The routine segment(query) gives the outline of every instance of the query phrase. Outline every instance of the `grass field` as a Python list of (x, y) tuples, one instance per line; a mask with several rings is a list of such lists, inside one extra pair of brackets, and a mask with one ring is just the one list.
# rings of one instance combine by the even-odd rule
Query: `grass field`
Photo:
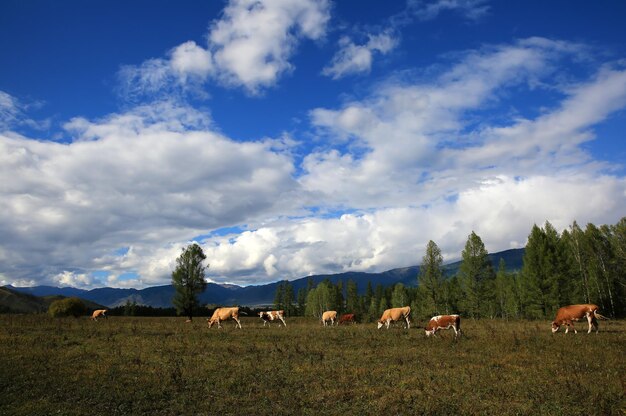
[(243, 318), (243, 331), (226, 322), (224, 329), (208, 328), (204, 318), (185, 325), (183, 318), (146, 318), (114, 317), (94, 323), (87, 318), (52, 319), (44, 315), (0, 315), (0, 415), (114, 415), (118, 414), (157, 415), (411, 415), (415, 414), (572, 415), (625, 415), (626, 361), (626, 321), (601, 322), (600, 334), (551, 334), (548, 322), (484, 320), (463, 320), (464, 337), (456, 342), (451, 331), (428, 340), (421, 329), (378, 329), (372, 324), (325, 328), (309, 318), (289, 318), (287, 328), (263, 328), (259, 318)]

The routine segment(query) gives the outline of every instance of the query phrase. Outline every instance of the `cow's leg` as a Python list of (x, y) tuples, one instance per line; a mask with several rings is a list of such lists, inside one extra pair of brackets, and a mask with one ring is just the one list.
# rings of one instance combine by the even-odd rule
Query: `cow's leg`
[(234, 319), (236, 323), (235, 327), (236, 329), (238, 325), (239, 329), (242, 329), (240, 322), (240, 320), (236, 318), (234, 318)]
[(387, 319), (386, 324), (386, 328), (389, 329), (390, 327), (391, 320), (389, 319)]
[(407, 329), (410, 329), (410, 321), (408, 316), (406, 317), (405, 318), (407, 326)]
[(589, 313), (588, 313), (584, 316), (586, 316), (588, 323), (588, 334), (591, 333), (592, 327), (591, 317)]
[(592, 325), (595, 327), (596, 333), (597, 334), (599, 330), (599, 325), (597, 320), (595, 316), (592, 316)]
[(286, 327), (286, 324), (285, 320), (281, 317), (280, 319), (285, 327)]
[(572, 321), (567, 321), (566, 324), (567, 325), (566, 332), (567, 333), (570, 327), (575, 332), (573, 333), (577, 334), (577, 331), (574, 325), (574, 322)]

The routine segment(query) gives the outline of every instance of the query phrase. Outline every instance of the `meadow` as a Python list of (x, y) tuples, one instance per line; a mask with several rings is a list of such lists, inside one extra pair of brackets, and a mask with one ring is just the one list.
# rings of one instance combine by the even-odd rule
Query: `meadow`
[(412, 415), (416, 414), (521, 415), (626, 415), (626, 320), (600, 322), (600, 334), (586, 334), (578, 323), (579, 334), (551, 334), (548, 321), (463, 320), (464, 337), (455, 341), (451, 331), (445, 331), (436, 338), (426, 338), (422, 328), (377, 330), (374, 323), (325, 328), (311, 318), (288, 318), (287, 327), (264, 328), (258, 317), (242, 318), (243, 331), (226, 322), (222, 330), (208, 328), (203, 317), (186, 324), (183, 318), (112, 317), (94, 323), (86, 318), (54, 319), (44, 315), (0, 315), (0, 415), (329, 415)]

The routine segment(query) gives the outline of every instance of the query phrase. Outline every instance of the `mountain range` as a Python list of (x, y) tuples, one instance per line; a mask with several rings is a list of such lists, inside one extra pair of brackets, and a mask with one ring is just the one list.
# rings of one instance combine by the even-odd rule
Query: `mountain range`
[[(57, 294), (42, 296), (37, 296), (16, 290), (22, 288), (13, 288), (9, 286), (0, 287), (0, 313), (45, 313), (49, 308), (51, 303), (58, 300), (68, 297)], [(82, 300), (88, 310), (102, 309), (105, 306), (88, 300)]]
[[(49, 286), (20, 287), (4, 286), (10, 291), (41, 297), (58, 296), (75, 296), (102, 305), (109, 307), (121, 306), (129, 302), (155, 307), (172, 307), (171, 301), (174, 294), (174, 288), (170, 285), (165, 285), (139, 289), (108, 288), (108, 287), (86, 290), (69, 287), (62, 288)], [(352, 279), (357, 285), (360, 294), (364, 294), (369, 280), (374, 288), (379, 284), (386, 286), (394, 285), (400, 283), (412, 288), (418, 284), (419, 265), (394, 269), (379, 273), (355, 272), (349, 272), (308, 276), (290, 281), (295, 293), (301, 288), (306, 288), (309, 278), (316, 285), (327, 278), (335, 284), (340, 281), (346, 282)], [(276, 282), (267, 284), (241, 287), (233, 284), (223, 285), (208, 282), (206, 290), (199, 296), (200, 304), (256, 306), (267, 306), (272, 305), (277, 287), (281, 282)], [(502, 258), (505, 262), (507, 271), (517, 271), (521, 269), (524, 249), (512, 249), (488, 255), (496, 270)], [(444, 265), (444, 273), (447, 277), (456, 275), (462, 261), (458, 261)]]

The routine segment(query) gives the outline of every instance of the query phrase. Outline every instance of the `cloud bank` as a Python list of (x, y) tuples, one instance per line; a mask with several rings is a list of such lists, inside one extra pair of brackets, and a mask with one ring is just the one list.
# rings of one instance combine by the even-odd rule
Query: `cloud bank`
[[(602, 139), (601, 126), (626, 108), (626, 70), (622, 62), (600, 61), (588, 45), (538, 37), (482, 46), (445, 55), (430, 67), (393, 72), (357, 95), (343, 96), (334, 104), (310, 108), (299, 130), (260, 140), (235, 139), (221, 132), (219, 123), (181, 98), (187, 94), (207, 95), (207, 84), (242, 90), (255, 100), (295, 68), (292, 60), (302, 42), (324, 40), (331, 11), (328, 1), (301, 0), (268, 2), (232, 0), (208, 29), (206, 46), (190, 40), (174, 47), (164, 56), (121, 68), (120, 77), (125, 94), (139, 101), (124, 110), (98, 118), (75, 117), (63, 123), (62, 141), (43, 140), (18, 133), (20, 126), (30, 123), (27, 105), (4, 91), (0, 96), (0, 284), (142, 287), (168, 283), (180, 249), (192, 241), (200, 243), (206, 253), (211, 281), (247, 285), (342, 271), (380, 271), (419, 263), (429, 239), (437, 242), (446, 260), (457, 260), (470, 232), (478, 232), (490, 252), (524, 246), (532, 224), (548, 220), (560, 230), (573, 222), (616, 223), (626, 205), (626, 182), (621, 169), (597, 158), (589, 150), (589, 144)], [(316, 70), (333, 79), (368, 73), (374, 59), (400, 46), (398, 33), (372, 30), (363, 43), (341, 36), (339, 51)], [(408, 8), (424, 21), (450, 9), (469, 19), (485, 15), (487, 9), (481, 1), (443, 1), (431, 3), (411, 2)]]

